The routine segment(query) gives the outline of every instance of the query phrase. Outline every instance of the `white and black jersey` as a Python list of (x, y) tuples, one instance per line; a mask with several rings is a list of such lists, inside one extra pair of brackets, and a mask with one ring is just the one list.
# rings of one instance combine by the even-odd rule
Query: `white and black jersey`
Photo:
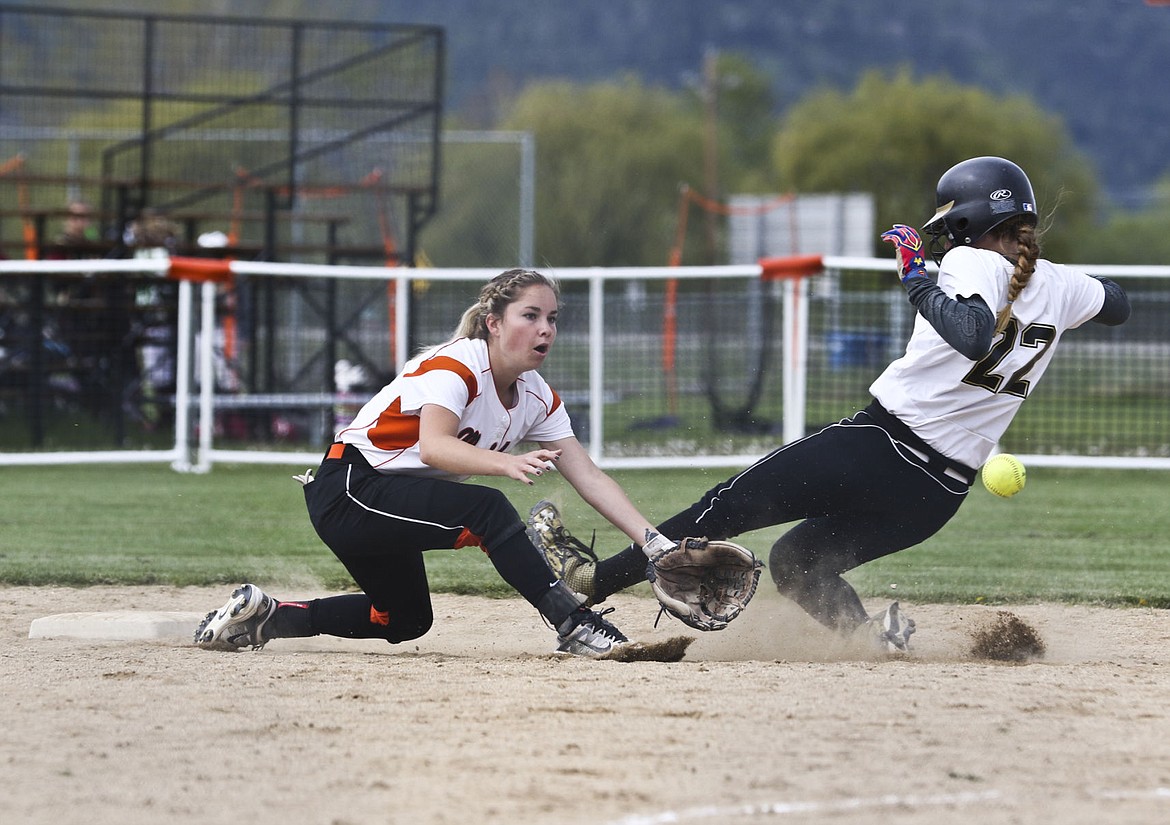
[[(942, 454), (975, 469), (986, 461), (1029, 392), (1046, 370), (1061, 334), (1090, 320), (1101, 311), (1106, 295), (1102, 282), (1064, 266), (1040, 259), (1030, 281), (1012, 305), (1012, 318), (1005, 332), (994, 339), (990, 352), (974, 361), (960, 354), (919, 314), (904, 355), (889, 365), (869, 389), (881, 405)], [(997, 252), (969, 247), (958, 247), (946, 253), (937, 284), (950, 299), (979, 297), (994, 310), (1005, 305), (1013, 265)]]

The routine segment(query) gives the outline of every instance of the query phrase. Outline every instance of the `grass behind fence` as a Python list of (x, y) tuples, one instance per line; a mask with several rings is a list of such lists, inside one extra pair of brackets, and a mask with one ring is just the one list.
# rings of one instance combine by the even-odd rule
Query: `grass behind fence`
[[(292, 597), (298, 589), (351, 589), (353, 583), (309, 526), (299, 485), (290, 477), (298, 468), (220, 464), (208, 475), (177, 474), (162, 466), (105, 466), (5, 468), (0, 473), (0, 583), (85, 585), (103, 583), (188, 585), (258, 581)], [(867, 599), (890, 595), (912, 602), (1008, 602), (1053, 601), (1170, 607), (1170, 514), (1166, 494), (1170, 479), (1159, 471), (1111, 471), (1032, 468), (1025, 491), (1011, 500), (996, 499), (978, 484), (952, 523), (925, 544), (857, 569), (847, 576)], [(618, 471), (613, 474), (651, 518), (663, 518), (688, 505), (729, 470)], [(544, 478), (531, 488), (500, 478), (483, 481), (504, 490), (522, 514), (542, 496), (560, 503), (571, 530), (587, 540), (594, 527), (602, 556), (621, 550), (626, 541), (582, 502), (560, 477)], [(432, 551), (425, 556), (433, 590), (501, 596), (513, 594), (478, 549)], [(780, 528), (746, 534), (738, 539), (763, 559)]]

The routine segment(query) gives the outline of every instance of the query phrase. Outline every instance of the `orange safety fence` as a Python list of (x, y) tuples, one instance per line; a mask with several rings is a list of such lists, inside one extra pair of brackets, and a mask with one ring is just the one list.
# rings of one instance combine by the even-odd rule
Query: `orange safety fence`
[(177, 256), (172, 256), (167, 277), (176, 280), (182, 280), (230, 284), (233, 280), (230, 260), (213, 259)]
[(818, 274), (824, 270), (823, 255), (795, 255), (782, 257), (764, 258), (759, 261), (762, 270), (761, 275), (762, 280), (775, 280), (787, 278), (800, 278)]

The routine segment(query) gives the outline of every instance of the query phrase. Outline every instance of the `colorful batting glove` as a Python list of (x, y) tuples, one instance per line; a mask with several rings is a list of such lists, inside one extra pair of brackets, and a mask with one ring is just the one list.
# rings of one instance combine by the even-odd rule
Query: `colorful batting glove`
[(904, 285), (910, 278), (920, 277), (927, 277), (923, 252), (923, 244), (919, 233), (912, 227), (896, 223), (893, 228), (881, 234), (881, 240), (894, 244), (898, 258), (900, 279)]

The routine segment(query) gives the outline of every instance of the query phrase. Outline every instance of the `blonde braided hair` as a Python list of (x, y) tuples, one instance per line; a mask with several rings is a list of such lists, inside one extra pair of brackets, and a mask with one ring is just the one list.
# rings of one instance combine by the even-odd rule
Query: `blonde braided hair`
[(490, 337), (487, 325), (487, 319), (490, 314), (502, 317), (508, 305), (519, 299), (520, 294), (530, 286), (539, 285), (551, 288), (559, 303), (560, 295), (559, 287), (553, 279), (533, 270), (519, 269), (510, 269), (492, 279), (481, 288), (478, 301), (465, 310), (452, 338), (464, 337), (486, 339)]
[(1003, 230), (994, 230), (1003, 238), (1013, 233), (1018, 249), (1009, 286), (1006, 305), (997, 312), (996, 334), (1002, 333), (1006, 328), (1012, 316), (1012, 305), (1019, 295), (1027, 286), (1036, 268), (1036, 263), (1040, 255), (1038, 231), (1034, 221), (1025, 216), (1001, 224)]

